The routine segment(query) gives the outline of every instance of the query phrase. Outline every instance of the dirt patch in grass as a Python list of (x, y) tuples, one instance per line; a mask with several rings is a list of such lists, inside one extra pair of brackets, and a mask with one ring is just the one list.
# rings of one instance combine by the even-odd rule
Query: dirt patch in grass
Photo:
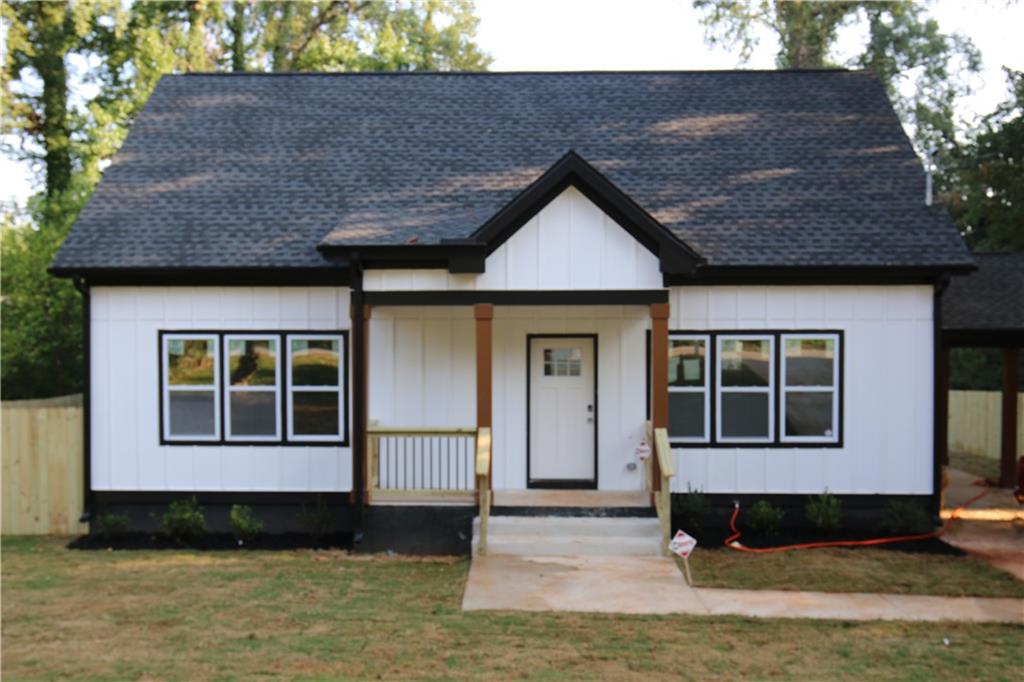
[(857, 623), (674, 616), (634, 616), (501, 612), (463, 613), (459, 608), (469, 560), (350, 556), (343, 552), (191, 552), (185, 551), (75, 552), (56, 539), (3, 540), (2, 579), (3, 679), (240, 679), (563, 679), (796, 678), (917, 679), (1010, 678), (1024, 637), (1024, 629), (1015, 626), (948, 623)]
[(976, 558), (959, 554), (939, 554), (895, 551), (890, 549), (862, 548), (851, 549), (831, 548), (764, 554), (744, 553), (724, 548), (697, 549), (690, 559), (695, 585), (703, 587), (798, 590), (834, 592), (872, 592), (896, 594), (998, 597), (1024, 597), (1024, 583)]
[(1000, 463), (998, 459), (964, 452), (954, 452), (949, 452), (950, 466), (983, 478), (997, 486), (1000, 476)]

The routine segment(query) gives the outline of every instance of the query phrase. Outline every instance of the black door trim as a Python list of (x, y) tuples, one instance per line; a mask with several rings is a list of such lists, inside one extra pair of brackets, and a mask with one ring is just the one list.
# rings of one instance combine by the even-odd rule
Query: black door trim
[[(526, 353), (526, 418), (527, 422), (526, 445), (527, 489), (597, 489), (599, 467), (598, 454), (599, 450), (598, 427), (599, 419), (598, 388), (599, 384), (598, 365), (598, 333), (587, 334), (566, 333), (562, 334), (527, 334)], [(532, 479), (530, 470), (531, 456), (530, 450), (531, 442), (531, 404), (532, 344), (534, 340), (543, 338), (580, 339), (590, 339), (592, 343), (592, 355), (594, 386), (593, 390), (594, 420), (594, 479)]]

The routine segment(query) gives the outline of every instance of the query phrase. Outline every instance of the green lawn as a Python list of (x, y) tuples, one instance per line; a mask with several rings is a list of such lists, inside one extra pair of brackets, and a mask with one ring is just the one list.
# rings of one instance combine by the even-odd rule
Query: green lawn
[(974, 557), (938, 555), (866, 548), (854, 549), (830, 548), (767, 554), (751, 554), (725, 549), (698, 549), (690, 558), (695, 585), (701, 587), (798, 590), (837, 592), (873, 592), (899, 594), (1002, 597), (1024, 598), (1024, 583)]
[(448, 678), (615, 679), (746, 678), (817, 679), (1017, 679), (1024, 628), (1006, 625), (870, 623), (684, 617), (619, 617), (606, 615), (461, 612), (459, 606), (468, 564), (466, 559), (421, 560), (392, 557), (352, 557), (340, 552), (228, 552), (152, 551), (86, 552), (65, 550), (58, 539), (3, 539), (2, 589), (3, 679), (226, 679)]

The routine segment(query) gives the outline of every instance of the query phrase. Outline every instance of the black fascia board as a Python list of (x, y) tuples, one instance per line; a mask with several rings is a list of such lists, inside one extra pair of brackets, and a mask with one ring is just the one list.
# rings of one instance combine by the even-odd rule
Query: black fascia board
[(86, 281), (91, 286), (103, 285), (120, 286), (138, 285), (143, 286), (311, 286), (315, 285), (348, 286), (350, 282), (350, 269), (347, 263), (338, 261), (331, 266), (317, 267), (282, 267), (278, 266), (258, 267), (183, 267), (52, 267), (47, 271), (53, 276), (65, 278), (76, 277)]
[(738, 285), (853, 285), (878, 284), (933, 284), (945, 274), (967, 273), (977, 268), (973, 265), (963, 264), (928, 266), (860, 266), (856, 265), (806, 266), (773, 265), (769, 266), (706, 266), (698, 268), (693, 274), (683, 276), (671, 274), (663, 275), (664, 286)]

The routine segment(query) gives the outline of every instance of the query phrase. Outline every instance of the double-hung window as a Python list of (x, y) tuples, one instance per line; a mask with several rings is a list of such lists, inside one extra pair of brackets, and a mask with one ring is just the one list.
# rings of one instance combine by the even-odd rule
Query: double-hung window
[(761, 447), (766, 445), (799, 447), (840, 446), (842, 442), (842, 353), (843, 333), (839, 331), (682, 331), (670, 333), (668, 367), (668, 434), (672, 444), (684, 447)]
[(347, 445), (347, 332), (279, 331), (162, 331), (158, 333), (160, 358), (160, 435), (163, 444), (279, 445), (283, 444), (324, 445)]
[(328, 441), (345, 440), (345, 412), (344, 369), (346, 365), (342, 337), (327, 335), (296, 335), (287, 336), (289, 385), (288, 406), (289, 439), (299, 441)]
[(839, 377), (840, 339), (837, 334), (793, 334), (782, 334), (780, 410), (781, 416), (781, 442), (837, 442), (839, 417)]
[(709, 351), (710, 337), (706, 335), (673, 335), (669, 342), (668, 381), (669, 434), (671, 439), (678, 442), (705, 442), (709, 441), (710, 421), (710, 392)]
[(724, 443), (755, 443), (770, 442), (774, 440), (774, 336), (718, 335), (717, 340), (717, 376), (716, 433), (718, 441)]
[(226, 441), (279, 441), (281, 436), (280, 375), (278, 356), (279, 337), (275, 335), (239, 335), (224, 335), (226, 357), (224, 382), (226, 389), (225, 418), (227, 428)]
[(161, 358), (161, 369), (164, 379), (162, 388), (163, 436), (166, 441), (215, 441), (220, 439), (220, 417), (218, 361), (218, 339), (216, 335), (202, 334), (170, 334), (162, 337)]

